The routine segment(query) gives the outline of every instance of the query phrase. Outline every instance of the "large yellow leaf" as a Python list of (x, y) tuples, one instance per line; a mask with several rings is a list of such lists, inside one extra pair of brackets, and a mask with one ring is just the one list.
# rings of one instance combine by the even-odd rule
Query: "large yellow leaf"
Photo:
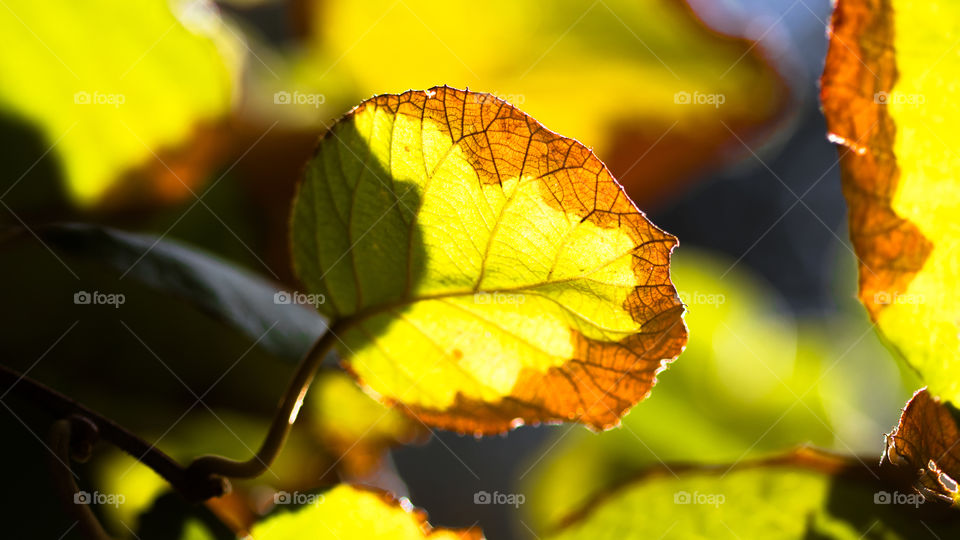
[(399, 403), (428, 424), (461, 431), (496, 433), (526, 422), (577, 420), (599, 429), (616, 425), (621, 415), (650, 392), (657, 372), (680, 353), (686, 340), (682, 305), (669, 278), (669, 256), (676, 240), (647, 221), (592, 152), (574, 140), (557, 135), (512, 106), (490, 95), (439, 87), (429, 90), (379, 96), (363, 103), (332, 127), (309, 164), (293, 208), (292, 226), (295, 269), (309, 291), (326, 301), (319, 306), (340, 338), (341, 354), (350, 370), (387, 401)]
[(832, 137), (846, 146), (842, 153), (843, 188), (850, 208), (850, 232), (860, 263), (860, 298), (889, 341), (923, 377), (931, 393), (960, 404), (960, 286), (960, 184), (955, 176), (960, 164), (956, 126), (960, 119), (960, 91), (954, 83), (960, 64), (955, 48), (960, 29), (960, 7), (955, 2), (895, 0), (840, 0), (834, 13), (829, 53), (823, 79), (822, 100)]

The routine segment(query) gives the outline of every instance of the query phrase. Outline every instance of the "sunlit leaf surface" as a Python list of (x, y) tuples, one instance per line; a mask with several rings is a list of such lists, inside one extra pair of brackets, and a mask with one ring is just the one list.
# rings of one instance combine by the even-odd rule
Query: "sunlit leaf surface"
[(960, 92), (955, 83), (960, 60), (953, 52), (960, 27), (960, 10), (955, 3), (900, 0), (840, 0), (834, 15), (830, 49), (823, 78), (822, 102), (833, 139), (847, 146), (841, 151), (845, 195), (849, 204), (851, 237), (860, 261), (860, 298), (889, 341), (922, 376), (931, 393), (955, 402), (960, 401), (960, 372), (956, 358), (960, 347), (960, 237), (956, 216), (960, 215), (960, 184), (955, 177), (960, 161), (957, 151)]
[(371, 492), (343, 484), (315, 498), (314, 502), (293, 512), (282, 513), (269, 518), (253, 527), (251, 537), (257, 540), (362, 540), (366, 539), (401, 540), (424, 540), (481, 539), (482, 535), (479, 529), (456, 530), (432, 528), (426, 521), (425, 513), (413, 508), (405, 499), (396, 503), (383, 494)]
[[(0, 50), (0, 71), (5, 75), (0, 90), (0, 111), (36, 125), (62, 163), (68, 190), (81, 205), (98, 204), (135, 169), (149, 169), (151, 184), (131, 188), (169, 199), (185, 193), (188, 185), (198, 180), (190, 165), (197, 163), (210, 148), (198, 143), (189, 150), (197, 152), (182, 162), (173, 155), (184, 143), (222, 118), (231, 106), (238, 59), (236, 49), (211, 3), (199, 0), (183, 1), (152, 0), (132, 3), (120, 0), (96, 0), (91, 2), (7, 0), (0, 9), (0, 32), (4, 43)], [(156, 161), (155, 154), (164, 158), (171, 170)]]
[(319, 307), (339, 334), (342, 357), (359, 379), (389, 402), (398, 402), (431, 425), (470, 432), (499, 432), (524, 422), (576, 420), (599, 429), (615, 425), (623, 413), (648, 394), (660, 369), (679, 354), (686, 340), (682, 306), (669, 278), (669, 254), (677, 240), (649, 223), (593, 153), (576, 141), (555, 134), (519, 110), (490, 95), (439, 87), (432, 90), (380, 96), (364, 102), (334, 126), (309, 163), (293, 209), (292, 228), (295, 270), (310, 292), (326, 298)]

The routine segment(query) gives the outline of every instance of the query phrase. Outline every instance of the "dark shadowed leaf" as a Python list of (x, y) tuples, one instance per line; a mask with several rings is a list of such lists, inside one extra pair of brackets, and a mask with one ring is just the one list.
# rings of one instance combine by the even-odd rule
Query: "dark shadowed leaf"
[(241, 331), (253, 339), (260, 339), (259, 345), (278, 356), (292, 360), (300, 359), (325, 329), (323, 318), (314, 311), (299, 305), (283, 302), (288, 296), (275, 297), (280, 290), (277, 285), (208, 253), (156, 236), (130, 233), (86, 224), (62, 224), (43, 227), (37, 232), (54, 249), (74, 257), (104, 264), (116, 270), (121, 278), (137, 280), (163, 293), (175, 296)]

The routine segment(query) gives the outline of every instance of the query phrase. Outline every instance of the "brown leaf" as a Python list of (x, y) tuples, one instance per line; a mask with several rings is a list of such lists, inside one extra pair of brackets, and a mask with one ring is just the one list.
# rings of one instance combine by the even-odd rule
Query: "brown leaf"
[(957, 498), (958, 490), (956, 479), (960, 473), (960, 435), (955, 414), (956, 410), (933, 397), (924, 389), (917, 391), (904, 409), (898, 425), (886, 438), (886, 448), (882, 459), (897, 467), (904, 467), (915, 471), (914, 488), (928, 499), (937, 498), (951, 503)]

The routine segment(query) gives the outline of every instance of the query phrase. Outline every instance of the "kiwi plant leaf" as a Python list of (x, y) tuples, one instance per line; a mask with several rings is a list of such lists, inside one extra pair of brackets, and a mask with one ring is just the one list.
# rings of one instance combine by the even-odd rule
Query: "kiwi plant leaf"
[(677, 240), (648, 221), (588, 147), (552, 132), (513, 106), (489, 94), (437, 87), (430, 90), (377, 96), (360, 104), (330, 129), (307, 166), (294, 204), (291, 235), (295, 270), (309, 292), (327, 299), (317, 308), (331, 320), (331, 329), (339, 334), (341, 359), (363, 384), (390, 403), (397, 403), (429, 425), (464, 432), (497, 433), (527, 422), (579, 421), (597, 429), (615, 426), (623, 414), (650, 392), (658, 372), (681, 352), (686, 341), (683, 307), (669, 276), (670, 253)]
[[(37, 129), (62, 164), (66, 188), (74, 200), (84, 206), (103, 204), (121, 189), (126, 193), (169, 199), (185, 196), (192, 184), (206, 179), (207, 168), (199, 166), (213, 150), (211, 141), (198, 137), (213, 130), (233, 108), (235, 82), (241, 67), (240, 45), (210, 2), (150, 0), (134, 4), (121, 0), (97, 0), (81, 4), (67, 0), (39, 3), (26, 0), (8, 0), (0, 10), (0, 35), (4, 35), (4, 46), (0, 50), (0, 68), (6, 81), (0, 88), (0, 114), (20, 120)], [(145, 173), (150, 184), (127, 185), (131, 179), (141, 180)], [(157, 164), (158, 154), (168, 166)]]
[(180, 298), (190, 305), (242, 332), (253, 340), (258, 340), (258, 346), (284, 359), (296, 361), (308, 351), (311, 345), (325, 330), (325, 320), (313, 310), (294, 304), (277, 300), (278, 287), (269, 281), (212, 255), (176, 242), (149, 235), (130, 233), (94, 225), (73, 223), (50, 225), (37, 228), (37, 232), (46, 244), (56, 251), (76, 259), (104, 265), (121, 276), (136, 280), (162, 293)]
[(929, 501), (889, 480), (876, 465), (867, 467), (852, 457), (842, 457), (807, 449), (801, 449), (794, 452), (717, 467), (690, 465), (660, 465), (653, 467), (617, 489), (602, 494), (570, 516), (556, 532), (545, 537), (556, 540), (642, 538), (765, 538), (789, 540), (808, 538), (855, 540), (865, 538), (906, 539), (926, 537), (952, 538), (960, 534), (960, 519), (948, 506)]
[(408, 501), (395, 502), (388, 495), (342, 484), (325, 493), (309, 496), (312, 500), (306, 505), (294, 511), (277, 514), (255, 525), (250, 532), (250, 537), (259, 540), (292, 540), (301, 539), (320, 540), (359, 539), (424, 540), (482, 539), (480, 529), (466, 529), (458, 530), (433, 528), (428, 524), (424, 513), (412, 507)]
[(834, 13), (821, 97), (832, 139), (845, 145), (840, 154), (844, 191), (849, 207), (850, 235), (859, 260), (860, 298), (888, 341), (919, 372), (932, 394), (960, 404), (960, 322), (960, 233), (956, 223), (960, 207), (960, 183), (955, 176), (960, 163), (955, 126), (960, 119), (960, 91), (954, 83), (960, 59), (951, 53), (960, 25), (960, 9), (953, 4), (899, 0), (839, 0)]

